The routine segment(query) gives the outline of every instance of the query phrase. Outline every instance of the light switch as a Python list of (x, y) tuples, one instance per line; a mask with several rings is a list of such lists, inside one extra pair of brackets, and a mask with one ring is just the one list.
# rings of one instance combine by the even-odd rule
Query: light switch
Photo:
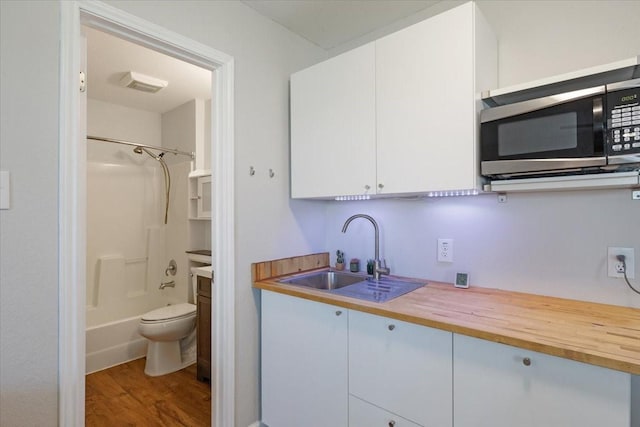
[(10, 175), (9, 171), (0, 171), (0, 209), (10, 209)]

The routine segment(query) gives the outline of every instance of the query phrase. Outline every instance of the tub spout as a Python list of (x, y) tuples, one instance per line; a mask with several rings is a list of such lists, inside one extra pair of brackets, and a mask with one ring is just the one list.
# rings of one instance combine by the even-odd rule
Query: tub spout
[(166, 288), (167, 287), (175, 288), (175, 281), (171, 280), (173, 281), (166, 282), (162, 282), (159, 287), (160, 290), (162, 290)]

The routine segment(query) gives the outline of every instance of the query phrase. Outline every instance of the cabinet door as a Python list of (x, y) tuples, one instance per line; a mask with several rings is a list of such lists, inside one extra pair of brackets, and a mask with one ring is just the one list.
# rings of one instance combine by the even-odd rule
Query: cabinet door
[(620, 372), (465, 336), (454, 335), (454, 418), (456, 427), (619, 427), (628, 427), (630, 423), (630, 375)]
[(382, 317), (354, 311), (349, 312), (349, 393), (353, 395), (420, 425), (444, 427), (452, 425), (452, 333)]
[(198, 380), (211, 382), (211, 312), (212, 308), (211, 293), (211, 279), (201, 276), (197, 276), (197, 285), (198, 289), (197, 302), (197, 363), (196, 368)]
[(420, 426), (394, 414), (388, 412), (353, 396), (349, 396), (349, 427), (420, 427)]
[(367, 186), (374, 192), (375, 178), (375, 118), (374, 45), (371, 43), (338, 56), (291, 75), (291, 194), (293, 198), (304, 197), (327, 197), (343, 195), (364, 194)]
[(308, 427), (346, 426), (348, 421), (347, 407), (348, 403), (347, 376), (347, 310), (320, 303), (262, 290), (262, 422), (273, 427)]
[(385, 37), (376, 41), (377, 166), (379, 192), (385, 194), (474, 188), (476, 184), (475, 147), (476, 136), (475, 117), (473, 26), (474, 5), (470, 2)]

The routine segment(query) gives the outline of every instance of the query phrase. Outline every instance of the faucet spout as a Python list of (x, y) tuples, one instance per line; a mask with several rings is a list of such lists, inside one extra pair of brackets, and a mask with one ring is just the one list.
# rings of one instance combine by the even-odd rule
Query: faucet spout
[(364, 214), (355, 214), (347, 219), (344, 224), (342, 230), (343, 233), (346, 233), (349, 225), (354, 219), (358, 218), (362, 218), (370, 221), (374, 228), (375, 237), (374, 260), (374, 279), (379, 280), (381, 274), (390, 274), (390, 269), (386, 267), (386, 262), (384, 267), (381, 266), (379, 254), (379, 228), (377, 223), (374, 218), (368, 215)]
[(166, 287), (170, 287), (175, 288), (175, 281), (172, 280), (167, 282), (162, 282), (159, 287), (160, 290), (162, 290), (166, 288)]

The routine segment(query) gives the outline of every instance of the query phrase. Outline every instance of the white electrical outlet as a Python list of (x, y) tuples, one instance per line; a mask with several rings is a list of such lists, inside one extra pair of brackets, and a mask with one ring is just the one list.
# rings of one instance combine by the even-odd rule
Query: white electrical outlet
[(445, 239), (439, 238), (437, 242), (438, 243), (437, 250), (437, 260), (440, 262), (453, 262), (453, 239)]
[(635, 278), (635, 259), (634, 248), (608, 247), (608, 253), (607, 257), (608, 263), (608, 276), (616, 278), (624, 278), (623, 263), (617, 259), (617, 255), (624, 255), (626, 268), (627, 278), (631, 279)]

